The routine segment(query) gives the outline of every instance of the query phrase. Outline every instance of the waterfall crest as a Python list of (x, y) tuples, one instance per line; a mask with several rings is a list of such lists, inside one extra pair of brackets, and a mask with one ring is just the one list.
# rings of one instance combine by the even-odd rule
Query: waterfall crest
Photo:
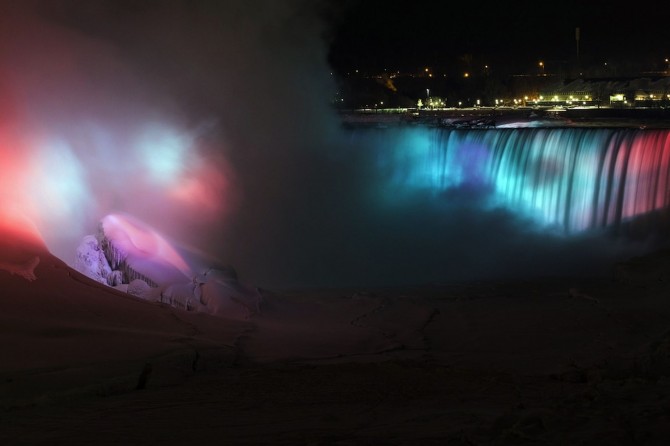
[(617, 225), (639, 216), (670, 207), (670, 129), (549, 128), (485, 129), (401, 129), (412, 134), (399, 139), (402, 143), (381, 147), (378, 152), (379, 164), (388, 174), (388, 178), (394, 186), (409, 189), (427, 189), (439, 193), (455, 188), (470, 187), (490, 190), (489, 205), (506, 208), (530, 217), (540, 224), (559, 228), (569, 234), (593, 228)]

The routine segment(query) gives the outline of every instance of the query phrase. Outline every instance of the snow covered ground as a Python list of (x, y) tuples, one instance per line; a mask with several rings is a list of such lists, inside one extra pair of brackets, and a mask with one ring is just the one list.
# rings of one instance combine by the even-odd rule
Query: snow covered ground
[(0, 440), (4, 444), (174, 444), (223, 442), (229, 444), (514, 444), (524, 440), (550, 444), (662, 444), (670, 432), (664, 402), (670, 398), (670, 363), (668, 359), (670, 307), (667, 303), (670, 258), (665, 252), (612, 267), (612, 279), (558, 278), (528, 281), (456, 283), (415, 288), (287, 291), (260, 290), (263, 300), (258, 313), (245, 320), (189, 311), (131, 296), (80, 274), (50, 254), (33, 234), (4, 226), (0, 243)]

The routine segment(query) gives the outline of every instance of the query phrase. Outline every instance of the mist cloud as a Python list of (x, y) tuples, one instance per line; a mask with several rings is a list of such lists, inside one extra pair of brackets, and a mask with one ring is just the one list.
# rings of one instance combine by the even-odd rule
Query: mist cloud
[(38, 1), (2, 6), (0, 22), (0, 171), (1, 205), (18, 208), (35, 222), (53, 253), (70, 263), (81, 236), (94, 232), (98, 221), (109, 212), (130, 213), (181, 245), (234, 266), (244, 279), (261, 286), (332, 286), (416, 283), (445, 280), (562, 273), (599, 269), (604, 261), (632, 251), (599, 235), (570, 238), (544, 233), (508, 209), (484, 209), (470, 189), (454, 189), (438, 199), (422, 194), (395, 206), (378, 198), (377, 189), (387, 181), (378, 156), (388, 145), (401, 144), (384, 138), (370, 139), (357, 131), (344, 131), (329, 104), (335, 88), (327, 61), (328, 25), (321, 16), (333, 3), (301, 1)]
[(276, 190), (293, 178), (292, 154), (321, 139), (329, 121), (326, 99), (331, 88), (325, 64), (325, 45), (319, 34), (324, 29), (315, 9), (307, 2), (201, 2), (35, 1), (19, 5), (3, 5), (0, 36), (0, 55), (3, 131), (3, 202), (16, 204), (38, 224), (52, 251), (68, 262), (79, 237), (95, 228), (96, 222), (108, 212), (128, 212), (167, 233), (174, 239), (226, 256), (225, 239), (233, 212), (242, 221), (270, 218), (261, 211), (267, 206), (245, 204), (258, 198), (258, 188)]

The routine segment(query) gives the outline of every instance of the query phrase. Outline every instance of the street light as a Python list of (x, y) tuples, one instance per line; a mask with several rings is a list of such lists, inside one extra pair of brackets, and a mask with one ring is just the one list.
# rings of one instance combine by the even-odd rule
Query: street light
[(544, 75), (544, 64), (541, 60), (539, 63), (540, 71), (541, 69), (541, 74)]

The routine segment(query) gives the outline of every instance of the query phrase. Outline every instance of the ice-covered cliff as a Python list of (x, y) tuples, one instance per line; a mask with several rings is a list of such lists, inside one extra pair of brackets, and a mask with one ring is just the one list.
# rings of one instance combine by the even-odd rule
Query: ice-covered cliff
[(77, 249), (74, 268), (97, 281), (143, 299), (160, 302), (189, 311), (199, 311), (230, 318), (246, 319), (260, 312), (261, 295), (258, 290), (239, 281), (233, 268), (210, 268), (201, 273), (196, 273), (170, 243), (156, 231), (144, 223), (128, 215), (110, 214), (101, 219), (96, 235), (85, 235)]

